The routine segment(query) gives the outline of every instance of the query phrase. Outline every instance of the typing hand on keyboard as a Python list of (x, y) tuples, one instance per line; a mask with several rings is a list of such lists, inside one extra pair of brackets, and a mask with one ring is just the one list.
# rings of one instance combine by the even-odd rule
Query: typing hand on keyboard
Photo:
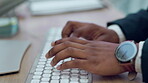
[[(33, 73), (32, 80), (31, 78), (31, 83), (91, 83), (92, 81), (92, 75), (88, 72), (87, 71), (76, 68), (74, 68), (63, 70), (58, 70), (57, 71), (56, 66), (54, 67), (53, 68), (50, 64), (52, 60), (54, 57), (47, 59), (46, 60), (45, 55), (52, 47), (53, 46), (49, 46), (53, 41), (57, 41), (55, 40), (62, 38), (60, 37), (61, 29), (53, 28), (51, 28), (49, 32), (49, 34), (46, 42), (40, 57), (39, 58), (36, 65), (35, 70), (34, 68), (32, 69)], [(68, 58), (63, 60), (62, 60), (56, 65), (59, 65), (65, 62), (73, 60), (72, 58)]]
[[(62, 31), (62, 39), (56, 40), (53, 45), (54, 45), (52, 49), (47, 53), (46, 57), (49, 58), (54, 57), (52, 61), (51, 60), (51, 65), (54, 66), (58, 64), (57, 69), (60, 70), (75, 68), (83, 69), (89, 72), (94, 73), (100, 75), (115, 75), (120, 74), (127, 71), (128, 69), (127, 67), (127, 69), (121, 66), (115, 56), (115, 51), (119, 44), (114, 42), (119, 42), (118, 36), (114, 31), (110, 30), (98, 25), (89, 23), (85, 23), (69, 21), (65, 26)], [(76, 59), (69, 61), (68, 61), (60, 65), (59, 66), (58, 62), (71, 57)], [(86, 40), (81, 39), (78, 37), (82, 37), (86, 39)]]

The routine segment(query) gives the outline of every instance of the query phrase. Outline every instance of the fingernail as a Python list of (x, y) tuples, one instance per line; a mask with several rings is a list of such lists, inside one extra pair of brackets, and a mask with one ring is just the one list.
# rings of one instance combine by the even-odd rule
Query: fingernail
[(59, 67), (58, 65), (56, 69), (59, 70), (60, 70), (60, 64)]

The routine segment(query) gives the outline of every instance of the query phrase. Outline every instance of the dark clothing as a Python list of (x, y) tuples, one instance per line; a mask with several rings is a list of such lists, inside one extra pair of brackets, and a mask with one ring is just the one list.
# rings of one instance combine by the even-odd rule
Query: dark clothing
[(145, 41), (142, 51), (141, 64), (142, 70), (143, 82), (144, 82), (148, 83), (148, 10), (146, 11), (147, 10), (143, 10), (139, 11), (139, 12), (135, 14), (131, 14), (124, 18), (125, 19), (120, 19), (113, 22), (108, 23), (108, 27), (110, 25), (115, 24), (119, 25), (125, 36), (127, 40), (133, 40), (137, 42), (144, 41)]

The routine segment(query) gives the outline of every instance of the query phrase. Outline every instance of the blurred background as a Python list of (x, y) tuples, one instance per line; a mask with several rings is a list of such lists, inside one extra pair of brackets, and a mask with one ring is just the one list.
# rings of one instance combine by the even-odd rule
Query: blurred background
[(0, 37), (9, 37), (15, 35), (18, 31), (18, 17), (23, 17), (26, 15), (22, 15), (26, 12), (25, 11), (23, 12), (16, 11), (16, 9), (21, 9), (19, 5), (24, 2), (27, 4), (27, 10), (30, 14), (31, 16), (35, 16), (54, 15), (69, 12), (85, 11), (88, 10), (98, 10), (107, 7), (108, 4), (104, 3), (105, 2), (107, 1), (111, 5), (115, 8), (122, 12), (125, 16), (126, 15), (130, 13), (134, 13), (140, 10), (141, 9), (147, 9), (148, 5), (148, 0), (0, 0), (0, 33)]
[(140, 10), (141, 9), (147, 9), (148, 7), (148, 0), (110, 0), (113, 5), (125, 14), (134, 13)]

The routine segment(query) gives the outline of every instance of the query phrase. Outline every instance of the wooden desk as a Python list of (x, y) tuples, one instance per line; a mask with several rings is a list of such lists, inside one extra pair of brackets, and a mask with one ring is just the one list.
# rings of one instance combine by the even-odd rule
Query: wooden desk
[[(123, 14), (112, 7), (107, 8), (99, 10), (95, 10), (82, 12), (71, 13), (55, 15), (43, 16), (34, 17), (30, 15), (29, 11), (26, 6), (28, 5), (24, 4), (18, 7), (16, 13), (17, 11), (17, 15), (22, 16), (24, 17), (22, 18), (20, 18), (20, 30), (18, 34), (12, 38), (7, 39), (10, 40), (27, 40), (31, 42), (31, 46), (28, 50), (24, 56), (22, 63), (20, 72), (15, 74), (0, 76), (0, 83), (24, 83), (26, 79), (32, 65), (33, 64), (36, 57), (39, 54), (44, 43), (44, 39), (46, 38), (46, 34), (50, 28), (51, 27), (63, 27), (67, 21), (71, 20), (76, 21), (90, 22), (95, 23), (99, 25), (106, 26), (106, 23), (113, 20), (123, 17)], [(104, 77), (96, 75), (93, 75), (93, 77), (94, 83), (141, 83), (142, 79), (140, 73), (135, 81), (128, 81), (126, 74), (127, 73), (116, 76)]]

